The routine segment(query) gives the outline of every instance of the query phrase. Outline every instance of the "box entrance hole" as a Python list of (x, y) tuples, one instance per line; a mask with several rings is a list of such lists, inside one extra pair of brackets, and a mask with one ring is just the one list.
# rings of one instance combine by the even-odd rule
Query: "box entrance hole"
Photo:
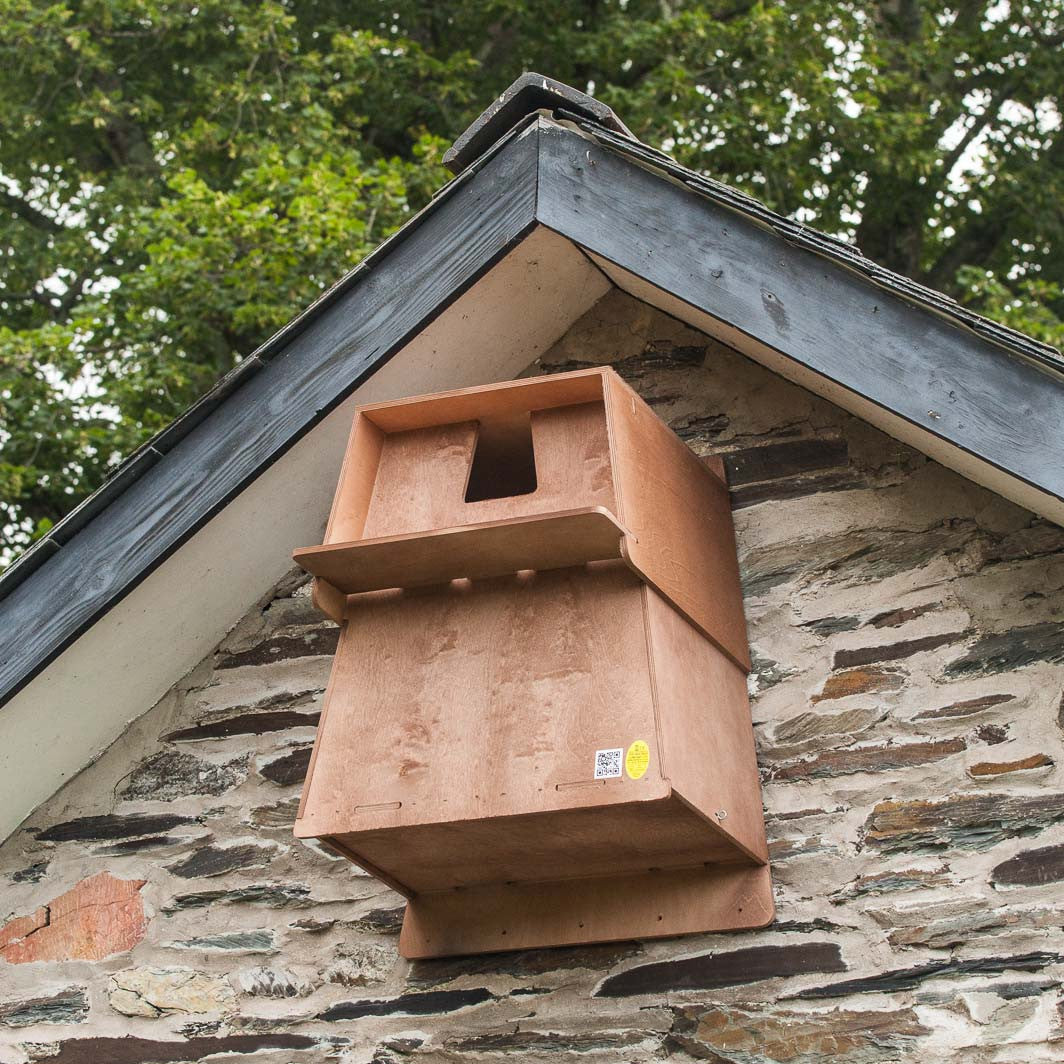
[(503, 417), (480, 420), (464, 498), (467, 503), (531, 494), (537, 487), (537, 480), (530, 413), (524, 412)]

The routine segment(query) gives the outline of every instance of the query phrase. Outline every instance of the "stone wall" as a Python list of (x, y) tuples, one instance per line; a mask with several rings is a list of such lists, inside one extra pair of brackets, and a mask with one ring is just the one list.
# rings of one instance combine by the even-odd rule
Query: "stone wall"
[(294, 576), (247, 616), (220, 648), (0, 847), (0, 1061), (113, 1064), (253, 1057), (263, 1064), (329, 1060), (352, 1062), (543, 1061), (1029, 1062), (1064, 1059), (1064, 792), (1062, 734), (1064, 670), (1064, 534), (656, 312), (615, 292), (593, 309), (532, 373), (611, 361), (697, 453), (723, 452), (730, 470), (755, 667), (751, 685), (778, 904), (777, 923), (758, 932), (410, 963), (396, 955), (401, 898), (346, 863), (290, 834), (337, 633), (311, 608), (307, 586)]

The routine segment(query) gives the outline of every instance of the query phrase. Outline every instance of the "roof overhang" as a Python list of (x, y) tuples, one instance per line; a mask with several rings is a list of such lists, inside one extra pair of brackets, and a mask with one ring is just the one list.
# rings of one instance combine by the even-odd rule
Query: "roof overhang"
[(354, 404), (513, 378), (557, 339), (614, 284), (698, 328), (925, 452), (949, 467), (1050, 519), (1064, 524), (1064, 379), (1056, 368), (981, 334), (931, 301), (795, 241), (748, 210), (698, 189), (604, 136), (533, 114), (464, 171), (419, 216), (239, 368), (219, 389), (138, 453), (113, 482), (66, 521), (3, 581), (9, 591), (0, 608), (0, 766), (0, 837), (98, 753), (199, 661), (290, 567), (291, 548), (320, 541)]

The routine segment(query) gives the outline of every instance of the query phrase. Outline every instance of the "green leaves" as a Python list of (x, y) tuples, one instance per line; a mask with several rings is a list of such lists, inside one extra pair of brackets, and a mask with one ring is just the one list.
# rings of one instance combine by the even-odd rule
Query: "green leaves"
[(448, 180), (439, 162), (446, 147), (491, 99), (526, 68), (594, 91), (643, 139), (813, 225), (857, 240), (867, 254), (1043, 339), (1060, 344), (1064, 314), (1064, 143), (1058, 106), (1064, 74), (1064, 0), (953, 5), (937, 0), (719, 0), (713, 3), (651, 0), (492, 0), (488, 3), (234, 0), (0, 0), (0, 324), (0, 565), (91, 491), (116, 464), (348, 270)]

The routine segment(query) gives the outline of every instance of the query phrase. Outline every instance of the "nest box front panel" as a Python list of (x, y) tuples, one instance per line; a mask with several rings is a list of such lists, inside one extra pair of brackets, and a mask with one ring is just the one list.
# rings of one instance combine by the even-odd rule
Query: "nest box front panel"
[[(346, 626), (340, 643), (304, 803), (302, 831), (324, 834), (495, 817), (664, 796), (643, 612), (642, 585), (626, 567), (617, 563), (593, 570), (567, 569), (455, 584), (440, 588), (367, 595), (357, 606), (357, 619)], [(627, 749), (636, 741), (646, 743), (649, 761), (638, 779), (610, 765), (610, 775), (595, 779), (597, 751)]]

